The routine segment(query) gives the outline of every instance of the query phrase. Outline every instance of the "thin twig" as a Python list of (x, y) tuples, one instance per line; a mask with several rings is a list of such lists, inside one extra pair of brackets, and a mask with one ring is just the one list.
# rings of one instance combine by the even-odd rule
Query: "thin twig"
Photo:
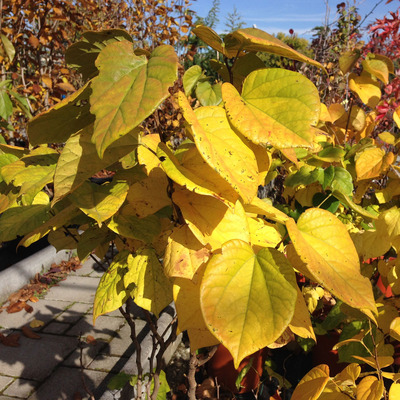
[(80, 333), (78, 341), (79, 339), (80, 357), (80, 363), (81, 379), (85, 392), (90, 396), (90, 400), (95, 400), (95, 398), (93, 394), (87, 386), (86, 383), (84, 375), (83, 358), (83, 349), (81, 335)]

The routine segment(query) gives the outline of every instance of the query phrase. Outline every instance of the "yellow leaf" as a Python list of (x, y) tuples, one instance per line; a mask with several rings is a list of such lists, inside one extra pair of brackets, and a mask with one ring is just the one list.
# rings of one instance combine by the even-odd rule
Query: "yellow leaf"
[(195, 283), (191, 280), (180, 278), (174, 279), (173, 288), (173, 295), (178, 317), (178, 330), (181, 331), (187, 330), (189, 335), (191, 351), (195, 351), (200, 348), (214, 345), (219, 343), (218, 339), (211, 334), (204, 320), (200, 306), (200, 283), (204, 271), (197, 271), (196, 276)]
[(361, 369), (360, 365), (355, 363), (351, 363), (346, 367), (338, 374), (336, 375), (334, 379), (337, 384), (342, 385), (350, 386), (350, 385), (354, 386), (356, 385), (356, 381), (361, 373)]
[(396, 400), (400, 399), (400, 383), (396, 382), (393, 382), (391, 386), (389, 392), (389, 400)]
[(291, 218), (285, 223), (297, 254), (308, 270), (312, 277), (326, 289), (352, 307), (369, 309), (376, 313), (376, 307), (370, 281), (361, 275), (359, 261), (357, 252), (346, 228), (337, 217), (328, 211), (321, 209), (309, 208), (298, 219), (297, 226)]
[(392, 365), (394, 361), (393, 357), (389, 356), (378, 356), (376, 360), (374, 357), (363, 357), (355, 355), (353, 355), (354, 358), (364, 362), (370, 366), (375, 369), (388, 367), (388, 366)]
[(158, 317), (159, 313), (173, 300), (172, 291), (172, 286), (168, 279), (165, 275), (162, 267), (154, 250), (149, 248), (142, 248), (136, 252), (135, 256), (130, 255), (128, 259), (128, 270), (124, 276), (124, 284), (127, 289), (131, 288), (130, 293), (137, 305), (153, 313)]
[(366, 259), (374, 257), (379, 257), (386, 253), (390, 249), (391, 245), (390, 239), (387, 233), (383, 235), (375, 230), (370, 230), (366, 231), (363, 231), (351, 233), (351, 237), (353, 242), (360, 257)]
[(290, 218), (287, 215), (271, 205), (264, 200), (255, 197), (250, 204), (245, 204), (244, 207), (246, 212), (262, 215), (266, 216), (267, 218), (283, 224)]
[(127, 292), (123, 283), (123, 277), (126, 271), (128, 256), (130, 255), (129, 251), (121, 251), (114, 259), (107, 272), (102, 275), (95, 296), (93, 310), (93, 325), (98, 317), (99, 316), (117, 309), (123, 305), (129, 296), (129, 293)]
[(250, 242), (250, 235), (246, 216), (242, 205), (238, 200), (235, 205), (231, 204), (229, 207), (224, 203), (209, 196), (204, 196), (185, 190), (173, 192), (173, 200), (179, 207), (188, 226), (199, 241), (204, 245), (210, 244), (212, 251), (221, 248), (222, 244), (232, 239), (240, 239), (248, 243)]
[(380, 80), (385, 84), (388, 84), (389, 80), (389, 72), (394, 73), (394, 66), (393, 61), (389, 58), (382, 55), (369, 53), (363, 61), (362, 63), (363, 69), (373, 75)]
[(393, 117), (393, 119), (395, 122), (398, 128), (400, 128), (400, 106), (398, 107), (394, 110)]
[(378, 381), (378, 379), (374, 376), (369, 375), (362, 379), (360, 383), (357, 386), (357, 393), (356, 400), (380, 400), (383, 394), (384, 388), (383, 381)]
[(379, 148), (373, 148), (364, 150), (361, 154), (356, 157), (355, 168), (356, 168), (357, 180), (370, 179), (378, 177), (382, 174), (385, 173), (394, 160), (394, 155), (390, 152), (386, 154), (385, 151)]
[(363, 72), (360, 77), (353, 73), (349, 77), (349, 88), (358, 95), (362, 102), (371, 108), (375, 108), (379, 102), (381, 97), (381, 89), (379, 83), (373, 80), (368, 73)]
[(138, 160), (139, 164), (143, 165), (145, 171), (148, 176), (152, 170), (156, 168), (160, 168), (160, 161), (157, 156), (156, 153), (158, 145), (160, 142), (160, 138), (158, 134), (150, 134), (141, 138), (141, 144), (138, 148)]
[(322, 364), (314, 368), (303, 377), (297, 386), (290, 400), (317, 400), (327, 384), (329, 380), (329, 366)]
[(264, 69), (251, 72), (244, 81), (242, 95), (237, 92), (233, 85), (226, 83), (222, 85), (222, 94), (229, 120), (236, 129), (254, 143), (268, 143), (277, 148), (304, 147), (311, 147), (316, 133), (311, 129), (311, 125), (317, 125), (320, 113), (320, 104), (318, 92), (308, 79), (297, 73), (282, 69)]
[(160, 143), (156, 153), (161, 161), (161, 165), (167, 175), (175, 182), (182, 186), (184, 186), (191, 191), (205, 195), (213, 196), (223, 201), (227, 200), (233, 202), (237, 200), (239, 196), (230, 185), (207, 164), (201, 156), (197, 149), (194, 145), (183, 153), (180, 164), (177, 158), (165, 144)]
[(350, 50), (342, 54), (339, 58), (339, 67), (343, 74), (346, 74), (351, 71), (351, 70), (357, 62), (360, 56), (360, 51), (358, 50)]
[(281, 234), (277, 230), (275, 225), (267, 222), (260, 218), (247, 218), (247, 220), (250, 232), (250, 238), (252, 246), (269, 247), (274, 247), (281, 242), (282, 238)]
[(168, 244), (165, 250), (164, 261), (164, 272), (169, 277), (179, 277), (189, 279), (193, 279), (196, 272), (201, 265), (208, 261), (210, 253), (209, 250), (200, 243), (193, 234), (187, 225), (183, 225), (174, 229), (173, 232), (168, 239)]
[(310, 338), (316, 341), (315, 333), (313, 329), (308, 310), (304, 301), (303, 296), (301, 292), (297, 286), (297, 296), (294, 315), (292, 320), (289, 325), (289, 327), (293, 333), (303, 338)]
[(159, 168), (155, 168), (150, 173), (148, 177), (130, 186), (126, 199), (131, 206), (134, 213), (139, 217), (145, 217), (154, 213), (166, 206), (171, 205), (171, 201), (167, 193), (168, 183), (168, 179), (164, 172)]
[(390, 327), (390, 336), (399, 341), (400, 341), (400, 317), (397, 317), (391, 322)]
[(240, 240), (232, 240), (222, 245), (222, 253), (214, 255), (207, 265), (201, 285), (201, 307), (205, 321), (210, 330), (229, 351), (233, 357), (235, 368), (239, 366), (240, 361), (247, 356), (277, 340), (289, 324), (293, 317), (297, 295), (295, 275), (293, 269), (283, 254), (274, 249), (262, 249), (255, 255), (250, 245)]
[(328, 110), (331, 117), (332, 122), (334, 122), (340, 119), (346, 113), (345, 109), (343, 105), (339, 103), (334, 103), (329, 106)]
[(71, 194), (70, 198), (74, 204), (90, 217), (96, 220), (100, 226), (102, 222), (108, 219), (117, 212), (124, 202), (128, 192), (129, 186), (125, 181), (114, 180), (110, 183), (99, 185), (86, 181)]
[(43, 326), (44, 326), (45, 323), (43, 321), (36, 319), (35, 319), (31, 321), (29, 325), (32, 328), (37, 328)]
[(258, 167), (256, 157), (244, 138), (242, 138), (233, 131), (229, 123), (224, 109), (216, 106), (204, 107), (199, 108), (194, 112), (191, 108), (186, 97), (182, 93), (178, 94), (179, 103), (183, 111), (184, 117), (191, 127), (192, 133), (197, 147), (204, 160), (223, 178), (230, 184), (233, 188), (246, 202), (250, 202), (256, 196), (258, 187)]
[(377, 320), (379, 328), (381, 329), (384, 334), (389, 334), (391, 331), (392, 322), (397, 318), (399, 314), (397, 308), (393, 305), (389, 303), (385, 303), (382, 307), (378, 307), (378, 313)]

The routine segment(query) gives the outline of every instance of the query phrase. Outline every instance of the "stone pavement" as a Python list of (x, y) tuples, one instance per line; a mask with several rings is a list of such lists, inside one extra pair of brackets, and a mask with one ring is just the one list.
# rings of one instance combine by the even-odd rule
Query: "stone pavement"
[[(123, 369), (127, 369), (127, 361), (134, 351), (130, 335), (130, 329), (118, 310), (105, 316), (98, 317), (95, 327), (92, 322), (92, 308), (95, 291), (102, 273), (95, 270), (96, 266), (91, 260), (86, 262), (82, 268), (69, 275), (66, 280), (53, 287), (36, 303), (29, 303), (33, 308), (33, 312), (28, 314), (25, 310), (10, 315), (4, 311), (0, 314), (0, 331), (5, 335), (15, 332), (20, 333), (19, 347), (10, 347), (0, 344), (0, 400), (22, 399), (35, 400), (68, 400), (89, 399), (92, 392), (95, 399), (99, 399), (106, 390), (108, 380)], [(24, 336), (21, 332), (21, 328), (30, 324), (33, 319), (45, 322), (44, 326), (33, 330), (42, 338), (32, 339)], [(137, 320), (137, 332), (145, 331), (145, 322)], [(91, 336), (96, 340), (85, 340)]]

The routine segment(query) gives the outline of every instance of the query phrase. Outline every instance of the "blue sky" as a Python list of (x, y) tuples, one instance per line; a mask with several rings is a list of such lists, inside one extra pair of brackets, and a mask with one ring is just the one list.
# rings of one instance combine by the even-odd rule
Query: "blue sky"
[[(324, 24), (326, 16), (330, 24), (337, 19), (336, 5), (342, 1), (322, 0), (220, 0), (220, 10), (219, 17), (220, 21), (216, 30), (220, 33), (225, 31), (226, 14), (233, 11), (235, 5), (245, 24), (246, 27), (250, 27), (254, 24), (259, 28), (271, 34), (282, 32), (287, 33), (292, 28), (298, 35), (306, 38), (310, 38), (310, 32), (313, 27)], [(357, 0), (360, 15), (363, 18), (372, 10), (377, 3), (381, 2), (375, 9), (372, 15), (369, 16), (363, 25), (366, 26), (369, 22), (373, 22), (376, 18), (381, 18), (390, 11), (395, 11), (400, 5), (400, 0), (393, 0), (391, 4), (386, 4), (386, 0)], [(198, 0), (192, 2), (191, 9), (197, 12), (198, 15), (205, 17), (212, 6), (213, 0)], [(348, 0), (349, 3), (353, 4), (353, 0)]]

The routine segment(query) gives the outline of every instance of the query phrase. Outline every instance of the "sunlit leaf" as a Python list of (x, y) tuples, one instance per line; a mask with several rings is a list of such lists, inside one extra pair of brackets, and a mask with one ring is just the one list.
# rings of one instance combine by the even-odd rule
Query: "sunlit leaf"
[(384, 150), (380, 148), (373, 148), (364, 150), (361, 154), (357, 155), (355, 165), (358, 180), (375, 178), (386, 172), (389, 167), (394, 161), (394, 155), (390, 152), (386, 154)]
[(252, 218), (248, 217), (247, 220), (250, 232), (250, 238), (252, 246), (269, 247), (274, 247), (278, 245), (282, 240), (282, 236), (278, 231), (275, 224), (271, 224), (260, 218)]
[(350, 72), (357, 62), (360, 56), (360, 51), (356, 49), (357, 50), (350, 50), (346, 52), (339, 57), (339, 67), (343, 74)]
[(197, 98), (200, 102), (202, 106), (216, 106), (220, 104), (222, 100), (221, 87), (221, 83), (212, 84), (207, 81), (205, 82), (201, 82), (197, 84), (195, 92)]
[(297, 224), (291, 219), (286, 222), (287, 229), (298, 256), (304, 264), (312, 277), (333, 294), (354, 308), (368, 309), (376, 313), (376, 307), (372, 291), (372, 287), (369, 280), (361, 275), (359, 261), (357, 252), (346, 228), (335, 215), (325, 210), (312, 208), (305, 211), (298, 220)]
[(95, 65), (95, 62), (100, 51), (107, 45), (116, 41), (127, 40), (132, 42), (132, 38), (126, 31), (118, 29), (111, 29), (109, 30), (104, 30), (99, 32), (89, 31), (83, 32), (81, 40), (71, 45), (65, 52), (65, 60), (69, 67), (75, 69), (80, 73), (85, 81), (89, 78), (91, 78), (96, 75), (98, 70)]
[(96, 220), (100, 226), (102, 222), (114, 215), (122, 205), (126, 198), (129, 186), (126, 182), (116, 180), (107, 184), (99, 185), (92, 183), (86, 182), (73, 192), (70, 197), (74, 204), (90, 217)]
[(250, 202), (256, 195), (258, 186), (258, 168), (256, 159), (254, 154), (247, 144), (245, 139), (237, 135), (232, 129), (229, 123), (223, 108), (219, 107), (202, 107), (193, 112), (185, 96), (181, 92), (179, 95), (179, 102), (186, 120), (191, 127), (196, 146), (204, 159), (216, 172), (230, 184), (233, 188), (246, 202)]
[(196, 237), (203, 245), (210, 244), (212, 250), (221, 248), (222, 244), (231, 239), (240, 239), (246, 242), (250, 243), (250, 235), (246, 216), (243, 207), (239, 201), (229, 206), (209, 196), (204, 196), (184, 190), (173, 192), (173, 200), (179, 207), (187, 224)]
[(388, 84), (389, 80), (389, 73), (394, 73), (394, 65), (392, 60), (384, 55), (368, 53), (364, 60), (362, 62), (363, 69), (376, 77), (380, 80), (385, 84)]
[(222, 93), (229, 120), (234, 127), (246, 137), (255, 143), (267, 143), (279, 148), (302, 147), (308, 147), (312, 145), (315, 134), (311, 127), (318, 122), (320, 111), (320, 104), (318, 92), (308, 79), (298, 73), (282, 69), (265, 69), (252, 72), (244, 81), (242, 95), (229, 83), (225, 83), (222, 88)]
[(327, 384), (329, 380), (329, 366), (322, 364), (314, 368), (305, 375), (301, 380), (294, 391), (291, 400), (317, 400)]
[(361, 380), (357, 386), (357, 393), (356, 400), (380, 400), (382, 397), (384, 389), (384, 385), (382, 380), (378, 380), (375, 376), (370, 375), (365, 377)]
[(262, 249), (256, 255), (248, 244), (240, 240), (233, 240), (222, 245), (222, 254), (214, 255), (208, 263), (201, 286), (201, 306), (206, 323), (211, 331), (232, 354), (236, 369), (243, 358), (272, 343), (282, 334), (292, 319), (297, 295), (295, 275), (293, 269), (286, 259), (283, 254), (274, 249)]
[(324, 67), (319, 63), (298, 52), (275, 37), (257, 28), (245, 28), (243, 29), (239, 29), (225, 36), (224, 40), (226, 49), (231, 53), (235, 51), (245, 50), (249, 52), (265, 52), (274, 54), (310, 64), (322, 69), (325, 71)]
[(393, 382), (389, 390), (389, 400), (396, 400), (400, 398), (400, 383), (398, 382)]
[(67, 194), (71, 192), (94, 174), (107, 167), (121, 158), (137, 147), (139, 139), (138, 134), (138, 129), (114, 142), (106, 151), (102, 160), (98, 157), (95, 146), (91, 141), (91, 136), (93, 132), (93, 126), (91, 125), (80, 132), (79, 134), (71, 136), (67, 141), (63, 149), (58, 161), (54, 177), (54, 197), (52, 203), (53, 205)]
[(172, 286), (168, 279), (164, 274), (163, 269), (154, 250), (149, 248), (143, 248), (142, 250), (138, 250), (135, 255), (128, 258), (128, 265), (129, 269), (124, 276), (124, 284), (126, 288), (133, 286), (130, 293), (137, 305), (153, 313), (158, 317), (159, 313), (173, 300), (172, 291)]
[(189, 279), (177, 278), (173, 280), (173, 295), (178, 317), (178, 330), (181, 331), (187, 330), (189, 337), (191, 350), (194, 351), (200, 348), (214, 345), (219, 343), (218, 339), (210, 333), (204, 320), (200, 305), (200, 285), (202, 276), (204, 272), (204, 267), (201, 271), (197, 271), (194, 281)]
[(400, 317), (397, 317), (391, 322), (390, 327), (390, 336), (399, 341), (400, 339)]
[(167, 45), (156, 47), (148, 61), (145, 56), (136, 56), (133, 51), (133, 44), (127, 40), (120, 42), (114, 42), (103, 49), (97, 58), (96, 65), (99, 70), (99, 75), (93, 79), (92, 84), (93, 93), (90, 98), (91, 106), (91, 111), (96, 117), (92, 140), (101, 159), (105, 150), (110, 144), (128, 133), (137, 126), (156, 109), (161, 102), (169, 95), (168, 89), (173, 83), (176, 78), (177, 70), (177, 57), (172, 47)]
[(303, 338), (310, 338), (316, 341), (315, 333), (314, 332), (310, 318), (310, 314), (304, 301), (303, 296), (301, 292), (297, 287), (297, 296), (294, 315), (289, 325), (290, 330), (295, 334)]
[(189, 279), (193, 279), (194, 275), (200, 266), (209, 259), (209, 250), (199, 242), (188, 227), (187, 224), (174, 229), (173, 233), (168, 239), (168, 244), (165, 250), (164, 261), (164, 266), (165, 274), (169, 277), (179, 277)]
[(184, 91), (187, 96), (191, 95), (197, 84), (201, 78), (205, 78), (205, 76), (200, 66), (198, 65), (194, 65), (185, 71), (185, 72), (182, 79)]
[(349, 79), (349, 88), (357, 94), (363, 103), (367, 105), (372, 108), (375, 108), (379, 101), (381, 97), (381, 89), (378, 83), (371, 78), (369, 74), (363, 73), (360, 77), (355, 74), (350, 74)]
[(160, 143), (157, 150), (157, 154), (162, 162), (161, 164), (166, 173), (172, 180), (180, 185), (185, 187), (194, 192), (201, 194), (213, 196), (221, 200), (236, 201), (239, 196), (230, 185), (207, 164), (201, 156), (194, 144), (181, 158), (181, 164), (171, 151), (165, 144)]
[(244, 207), (246, 212), (248, 212), (266, 216), (268, 218), (274, 221), (284, 224), (289, 218), (286, 214), (271, 205), (264, 200), (255, 197), (250, 204), (245, 204)]
[(115, 310), (122, 306), (128, 298), (129, 294), (126, 290), (123, 283), (123, 277), (127, 269), (128, 264), (127, 261), (130, 254), (129, 251), (123, 251), (116, 255), (107, 272), (102, 275), (95, 295), (93, 311), (93, 322), (94, 324), (98, 316), (102, 315)]

